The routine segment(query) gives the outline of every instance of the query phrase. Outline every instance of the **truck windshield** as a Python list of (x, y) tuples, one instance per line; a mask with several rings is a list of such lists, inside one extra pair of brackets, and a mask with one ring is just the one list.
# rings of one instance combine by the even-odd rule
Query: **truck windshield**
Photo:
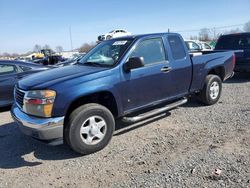
[(115, 65), (126, 50), (129, 47), (133, 40), (131, 39), (121, 39), (119, 40), (113, 40), (105, 41), (99, 44), (88, 53), (81, 59), (78, 62), (81, 64), (93, 66), (111, 66)]

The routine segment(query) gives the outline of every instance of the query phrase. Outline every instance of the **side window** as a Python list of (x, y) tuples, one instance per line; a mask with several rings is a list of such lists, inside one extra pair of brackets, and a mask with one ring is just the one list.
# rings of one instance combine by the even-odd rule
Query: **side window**
[(131, 54), (130, 57), (143, 57), (145, 66), (146, 65), (161, 62), (165, 61), (166, 60), (164, 48), (163, 43), (161, 38), (156, 38), (152, 39), (148, 39), (141, 42), (134, 50)]
[(246, 37), (242, 37), (239, 41), (239, 44), (241, 47), (248, 48), (250, 47), (250, 38)]
[(247, 43), (250, 47), (250, 37), (247, 37)]
[(186, 57), (186, 53), (184, 47), (184, 46), (181, 40), (178, 36), (169, 36), (168, 38), (168, 42), (169, 42), (173, 57), (175, 60), (182, 59)]
[(204, 43), (205, 49), (211, 49), (211, 48), (208, 44)]
[(200, 46), (196, 43), (195, 42), (191, 42), (190, 44), (191, 48), (189, 49), (194, 50), (200, 50)]
[(20, 68), (24, 71), (28, 71), (32, 69), (29, 67), (24, 66), (20, 66)]
[(6, 65), (0, 64), (0, 75), (9, 74), (17, 72), (16, 71), (16, 69), (14, 65)]
[(201, 48), (197, 45), (199, 44), (195, 44), (197, 43), (191, 41), (187, 41), (186, 43), (185, 41), (186, 45), (190, 51), (200, 50), (199, 49)]

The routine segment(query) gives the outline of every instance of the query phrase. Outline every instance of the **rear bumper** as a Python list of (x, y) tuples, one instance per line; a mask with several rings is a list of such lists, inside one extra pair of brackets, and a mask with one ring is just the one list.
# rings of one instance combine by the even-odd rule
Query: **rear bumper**
[(57, 139), (61, 139), (63, 136), (63, 129), (64, 117), (48, 118), (41, 118), (33, 116), (28, 115), (21, 111), (17, 106), (13, 105), (11, 111), (12, 118), (17, 122), (21, 131), (25, 134), (33, 137), (37, 139), (42, 140), (51, 141)]

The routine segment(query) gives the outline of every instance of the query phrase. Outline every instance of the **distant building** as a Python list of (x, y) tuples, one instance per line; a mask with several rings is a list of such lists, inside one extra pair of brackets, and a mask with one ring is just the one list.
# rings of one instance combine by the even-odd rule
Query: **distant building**
[(11, 57), (7, 57), (3, 56), (1, 58), (0, 56), (0, 60), (13, 60), (15, 58)]

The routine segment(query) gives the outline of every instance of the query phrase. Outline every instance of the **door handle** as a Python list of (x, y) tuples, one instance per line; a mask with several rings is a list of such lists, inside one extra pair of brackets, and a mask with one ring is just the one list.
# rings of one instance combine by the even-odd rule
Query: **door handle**
[(162, 67), (161, 70), (161, 72), (166, 73), (170, 72), (172, 69), (171, 67)]

